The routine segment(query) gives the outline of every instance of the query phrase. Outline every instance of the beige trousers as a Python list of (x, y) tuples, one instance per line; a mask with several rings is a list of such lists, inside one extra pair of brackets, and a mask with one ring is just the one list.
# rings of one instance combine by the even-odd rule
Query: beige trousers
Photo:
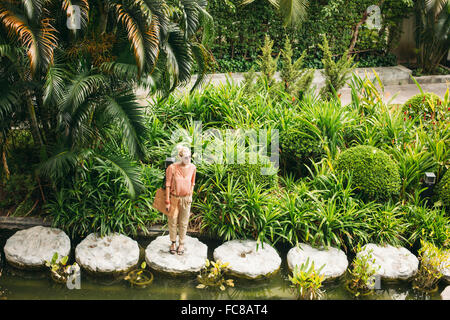
[(179, 244), (184, 246), (184, 242), (187, 230), (189, 220), (191, 203), (189, 200), (190, 196), (188, 195), (183, 197), (176, 197), (180, 199), (179, 200), (178, 205), (172, 217), (168, 217), (168, 221), (170, 240), (172, 241), (176, 241), (177, 233), (177, 228), (178, 226)]

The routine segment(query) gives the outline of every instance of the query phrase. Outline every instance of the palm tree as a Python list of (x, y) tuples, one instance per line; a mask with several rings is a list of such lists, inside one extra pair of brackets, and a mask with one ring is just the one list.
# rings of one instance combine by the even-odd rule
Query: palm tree
[[(142, 142), (146, 129), (143, 123), (144, 109), (138, 105), (133, 89), (138, 85), (143, 85), (166, 94), (189, 80), (194, 61), (198, 64), (200, 71), (204, 70), (207, 51), (197, 34), (200, 28), (209, 26), (211, 17), (205, 12), (206, 2), (202, 0), (185, 0), (166, 2), (162, 0), (19, 0), (1, 0), (0, 5), (0, 73), (5, 75), (0, 81), (0, 127), (5, 134), (11, 127), (9, 119), (16, 119), (25, 105), (28, 112), (27, 120), (31, 125), (34, 143), (41, 146), (41, 162), (36, 169), (38, 174), (49, 179), (55, 188), (71, 179), (85, 159), (93, 159), (107, 164), (122, 175), (132, 197), (136, 196), (141, 188), (138, 171), (132, 164), (133, 159), (143, 160), (147, 159), (147, 151)], [(102, 149), (105, 140), (109, 139), (108, 130), (113, 126), (120, 128), (130, 159)], [(72, 4), (80, 7), (81, 30), (69, 30), (66, 26), (67, 17), (72, 13)], [(196, 85), (203, 79), (201, 73)]]
[(425, 72), (432, 73), (447, 54), (450, 46), (450, 2), (447, 0), (417, 0), (415, 3), (416, 29), (415, 35), (418, 52), (418, 64)]
[[(268, 0), (271, 5), (275, 7), (279, 11), (283, 18), (283, 24), (285, 27), (289, 25), (294, 25), (302, 23), (305, 19), (307, 14), (307, 9), (309, 5), (309, 0)], [(245, 5), (250, 4), (256, 0), (243, 0), (242, 4)]]

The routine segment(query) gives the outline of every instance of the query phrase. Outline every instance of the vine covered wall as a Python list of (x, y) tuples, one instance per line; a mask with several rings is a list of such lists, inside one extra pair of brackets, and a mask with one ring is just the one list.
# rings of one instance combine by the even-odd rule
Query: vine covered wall
[[(260, 47), (264, 41), (264, 37), (267, 33), (274, 42), (274, 53), (279, 52), (284, 42), (286, 36), (289, 36), (294, 48), (294, 57), (298, 57), (303, 50), (307, 49), (307, 56), (305, 60), (307, 67), (321, 68), (322, 53), (316, 44), (321, 43), (321, 35), (326, 34), (333, 49), (333, 54), (340, 55), (351, 46), (354, 35), (354, 30), (358, 29), (358, 35), (351, 51), (356, 55), (355, 60), (359, 62), (359, 66), (379, 66), (396, 64), (396, 57), (390, 53), (401, 34), (401, 22), (411, 13), (412, 0), (311, 0), (306, 21), (296, 28), (291, 27), (283, 28), (280, 14), (276, 10), (267, 0), (257, 0), (246, 6), (241, 5), (242, 0), (209, 0), (208, 11), (214, 19), (215, 35), (211, 48), (220, 71), (246, 71), (253, 65), (256, 58), (260, 53)], [(369, 29), (363, 21), (365, 10), (372, 5), (378, 5), (381, 10), (381, 29)]]

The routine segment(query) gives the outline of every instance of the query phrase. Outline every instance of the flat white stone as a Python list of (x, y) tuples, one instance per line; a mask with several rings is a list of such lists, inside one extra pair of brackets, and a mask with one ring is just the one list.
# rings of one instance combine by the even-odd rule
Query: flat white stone
[(362, 251), (357, 254), (357, 256), (367, 254), (369, 250), (373, 249), (372, 256), (375, 260), (374, 267), (380, 267), (376, 273), (378, 275), (382, 278), (393, 280), (400, 279), (408, 279), (412, 277), (417, 273), (419, 262), (416, 256), (414, 255), (407, 249), (402, 247), (395, 247), (388, 245), (384, 247), (374, 244), (366, 244), (362, 249)]
[(252, 240), (231, 240), (223, 244), (215, 249), (213, 254), (215, 261), (220, 260), (220, 261), (229, 263), (229, 273), (239, 277), (254, 279), (267, 277), (275, 273), (279, 270), (281, 263), (281, 259), (277, 252), (273, 247), (266, 243), (264, 243), (262, 247), (260, 242), (257, 249), (257, 242)]
[(450, 300), (450, 286), (448, 286), (441, 292), (440, 296), (441, 294), (441, 299), (444, 300)]
[(92, 233), (79, 243), (75, 250), (75, 258), (78, 264), (85, 269), (94, 273), (108, 274), (112, 274), (125, 272), (131, 269), (137, 265), (139, 261), (139, 247), (136, 241), (124, 235), (118, 233), (114, 233), (100, 238), (98, 234)]
[(342, 276), (345, 272), (348, 266), (348, 261), (345, 253), (341, 250), (333, 247), (316, 249), (306, 244), (302, 243), (288, 251), (287, 258), (288, 266), (291, 271), (293, 270), (295, 265), (301, 266), (309, 257), (309, 266), (313, 261), (315, 269), (318, 269), (325, 264), (324, 268), (321, 270), (320, 274), (324, 275), (325, 279), (330, 279)]
[(148, 245), (145, 251), (145, 258), (148, 265), (155, 270), (176, 275), (190, 274), (198, 272), (205, 266), (207, 255), (207, 246), (196, 238), (188, 236), (185, 237), (184, 248), (184, 253), (181, 255), (175, 254), (171, 254), (169, 250), (171, 243), (169, 234), (164, 236), (159, 236)]
[(31, 228), (18, 231), (7, 240), (4, 249), (6, 260), (16, 267), (27, 269), (41, 268), (45, 266), (45, 260), (50, 261), (56, 251), (58, 254), (58, 260), (64, 256), (69, 255), (71, 246), (69, 237), (67, 236), (65, 232), (59, 229), (41, 226), (36, 226)]
[(450, 283), (450, 250), (445, 250), (445, 253), (446, 259), (442, 266), (441, 265), (440, 271), (442, 275), (444, 280), (446, 280), (447, 283)]

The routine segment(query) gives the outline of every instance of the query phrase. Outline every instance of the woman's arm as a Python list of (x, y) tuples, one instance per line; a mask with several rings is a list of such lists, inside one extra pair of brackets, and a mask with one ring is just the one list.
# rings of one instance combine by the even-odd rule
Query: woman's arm
[(170, 192), (172, 181), (173, 172), (172, 171), (172, 165), (169, 165), (166, 170), (166, 205), (169, 201), (170, 204)]
[(196, 173), (196, 168), (194, 165), (194, 168), (191, 180), (191, 188), (190, 193), (192, 196), (193, 192), (195, 183)]

